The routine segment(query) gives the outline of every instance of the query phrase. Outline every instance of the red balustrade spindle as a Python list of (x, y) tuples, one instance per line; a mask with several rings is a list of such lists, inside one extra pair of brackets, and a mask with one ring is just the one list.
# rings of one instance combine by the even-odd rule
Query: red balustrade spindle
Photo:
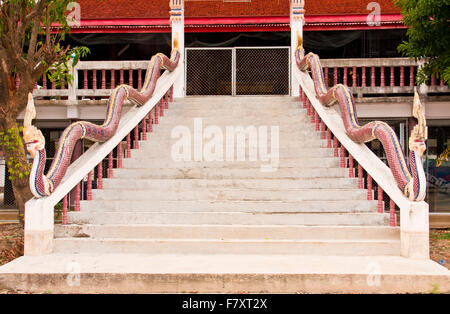
[(338, 83), (338, 68), (336, 67), (334, 67), (334, 85), (337, 85)]
[(366, 87), (366, 68), (364, 65), (362, 68), (362, 87)]
[(107, 176), (108, 178), (112, 178), (113, 174), (113, 151), (111, 151), (108, 156), (108, 167)]
[(299, 102), (302, 102), (303, 101), (302, 96), (303, 96), (302, 93), (302, 89), (300, 84), (299, 87)]
[(133, 87), (133, 70), (131, 69), (129, 69), (129, 85)]
[(410, 87), (415, 86), (414, 72), (415, 68), (414, 66), (410, 66), (410, 80), (409, 85), (412, 86)]
[(306, 100), (307, 102), (307, 97), (303, 90), (302, 89), (302, 94), (303, 108), (306, 109), (307, 109), (307, 105)]
[(93, 89), (96, 90), (97, 88), (97, 70), (94, 69), (93, 72)]
[(390, 69), (390, 86), (393, 87), (395, 86), (395, 75), (394, 77), (395, 71), (394, 66), (391, 66)]
[(368, 173), (367, 176), (367, 191), (368, 189), (367, 196), (367, 200), (373, 200), (372, 189), (372, 178)]
[(432, 75), (431, 78), (431, 86), (436, 86), (437, 84), (437, 80), (435, 75)]
[(47, 75), (48, 74), (44, 73), (43, 78), (42, 85), (43, 83), (43, 89), (47, 89)]
[(321, 120), (321, 139), (326, 139), (325, 122), (324, 124), (323, 120)]
[(93, 171), (90, 171), (88, 175), (87, 188), (86, 195), (86, 199), (88, 200), (92, 200), (92, 185), (93, 175)]
[(395, 204), (393, 200), (391, 198), (390, 201), (390, 226), (392, 226), (392, 227), (396, 225), (395, 208)]
[(358, 187), (359, 189), (363, 189), (363, 169), (361, 165), (359, 163), (358, 166)]
[(142, 69), (139, 69), (138, 72), (138, 88), (141, 89), (142, 87)]
[(318, 115), (317, 111), (315, 111), (315, 117), (316, 131), (320, 131), (320, 119)]
[(332, 148), (331, 140), (332, 138), (331, 131), (328, 127), (327, 130), (327, 148)]
[(114, 89), (115, 87), (115, 70), (113, 69), (109, 70), (111, 71), (111, 87), (109, 88)]
[(81, 182), (78, 182), (78, 183), (75, 188), (75, 211), (78, 212), (80, 211), (80, 198), (81, 190), (80, 185), (81, 187)]
[(134, 149), (139, 149), (139, 125), (135, 125), (137, 126), (134, 129)]
[(169, 92), (166, 92), (165, 96), (164, 97), (165, 105), (165, 109), (168, 109), (169, 97)]
[(329, 83), (328, 85), (329, 68), (328, 67), (325, 67), (324, 70), (325, 73), (324, 74), (325, 86), (328, 88)]
[(84, 76), (83, 81), (83, 87), (84, 89), (88, 89), (88, 71), (89, 70), (85, 69), (83, 71)]
[(348, 67), (344, 67), (344, 78), (343, 76), (344, 83), (342, 84), (347, 85), (348, 85)]
[(339, 157), (339, 149), (338, 140), (336, 136), (334, 136), (334, 157)]
[(311, 102), (310, 101), (311, 118), (310, 122), (313, 123), (315, 123), (316, 112), (314, 107), (313, 107)]
[(160, 117), (163, 117), (164, 115), (164, 109), (165, 105), (164, 104), (164, 97), (160, 99), (159, 103), (160, 113)]
[(119, 77), (120, 81), (120, 85), (124, 84), (124, 70), (122, 69), (120, 69), (120, 79)]
[(122, 152), (122, 142), (120, 142), (117, 147), (117, 151), (118, 161), (117, 168), (122, 168), (123, 153)]
[(384, 87), (385, 85), (385, 67), (383, 66), (381, 66), (381, 87)]
[(341, 168), (345, 168), (346, 164), (345, 166), (345, 154), (346, 156), (345, 149), (345, 148), (342, 144), (340, 147), (340, 166)]
[(129, 132), (126, 138), (126, 158), (131, 158), (131, 139), (130, 134)]
[(67, 224), (68, 205), (67, 196), (66, 194), (63, 199), (62, 217), (62, 224), (65, 225)]
[(354, 177), (354, 161), (353, 157), (349, 152), (349, 177), (352, 178)]
[(147, 125), (146, 120), (147, 120), (145, 116), (144, 119), (142, 121), (142, 140), (147, 140)]
[(355, 65), (352, 70), (353, 74), (352, 75), (352, 85), (353, 87), (357, 87), (357, 68)]
[(159, 104), (159, 102), (155, 105), (154, 112), (155, 117), (154, 124), (159, 124), (158, 114), (159, 108), (158, 110)]
[(149, 119), (148, 126), (148, 132), (152, 132), (152, 123), (153, 125), (152, 110), (154, 109), (150, 110), (149, 114), (148, 115), (148, 121)]
[(373, 65), (371, 68), (371, 87), (375, 87), (376, 85), (376, 80), (375, 82), (376, 77), (375, 72), (375, 68)]
[(173, 84), (170, 89), (170, 99), (169, 97), (170, 102), (173, 102), (173, 87), (174, 89)]
[(382, 213), (384, 212), (383, 203), (383, 190), (378, 184), (378, 198), (377, 196), (378, 202), (378, 213)]
[(102, 165), (103, 161), (100, 161), (97, 168), (97, 189), (102, 189), (103, 187), (102, 183), (103, 173), (103, 167)]
[(104, 69), (102, 69), (102, 78), (101, 89), (106, 89), (106, 70)]
[(400, 69), (400, 86), (403, 87), (405, 86), (405, 70), (404, 66), (401, 66)]

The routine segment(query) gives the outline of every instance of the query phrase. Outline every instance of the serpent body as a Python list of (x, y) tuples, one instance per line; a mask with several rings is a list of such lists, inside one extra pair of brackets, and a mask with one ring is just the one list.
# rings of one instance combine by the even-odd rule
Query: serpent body
[[(358, 121), (355, 104), (353, 96), (348, 87), (342, 84), (338, 84), (328, 90), (325, 84), (323, 72), (319, 57), (316, 54), (310, 53), (304, 56), (303, 49), (300, 45), (295, 52), (296, 61), (298, 68), (302, 71), (306, 71), (310, 69), (315, 91), (318, 99), (322, 105), (329, 107), (338, 102), (347, 135), (354, 141), (358, 143), (363, 143), (378, 139), (382, 144), (385, 151), (389, 166), (398, 186), (402, 191), (405, 196), (414, 201), (421, 201), (425, 198), (426, 186), (426, 179), (421, 159), (425, 146), (424, 142), (426, 139), (426, 126), (423, 118), (418, 114), (419, 124), (414, 128), (409, 142), (410, 154), (409, 156), (410, 166), (408, 167), (403, 151), (397, 136), (391, 127), (387, 123), (380, 121), (373, 121), (361, 126)], [(420, 103), (417, 93), (414, 101)]]
[(24, 139), (27, 145), (27, 149), (33, 156), (33, 165), (30, 174), (30, 188), (34, 196), (40, 198), (51, 194), (61, 181), (64, 176), (71, 161), (73, 150), (77, 141), (84, 138), (97, 142), (104, 142), (111, 138), (115, 133), (118, 127), (121, 116), (122, 107), (125, 100), (130, 99), (139, 105), (145, 104), (152, 96), (161, 73), (161, 69), (172, 71), (177, 67), (180, 56), (178, 49), (174, 48), (171, 53), (170, 59), (163, 54), (159, 53), (153, 56), (150, 61), (142, 89), (139, 91), (128, 85), (119, 85), (113, 91), (108, 101), (106, 113), (106, 117), (103, 124), (99, 125), (86, 121), (79, 121), (73, 123), (65, 129), (59, 140), (55, 156), (47, 174), (44, 174), (46, 156), (45, 147), (45, 140), (40, 131), (30, 124), (35, 115), (34, 105), (27, 109), (24, 122)]

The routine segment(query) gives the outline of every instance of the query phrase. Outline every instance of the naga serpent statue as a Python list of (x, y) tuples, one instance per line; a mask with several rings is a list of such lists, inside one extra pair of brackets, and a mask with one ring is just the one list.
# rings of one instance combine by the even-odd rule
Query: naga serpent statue
[(180, 57), (180, 53), (178, 49), (177, 39), (175, 37), (173, 48), (170, 59), (162, 53), (158, 53), (151, 58), (142, 89), (139, 91), (128, 85), (119, 85), (113, 91), (108, 101), (106, 113), (106, 119), (102, 125), (97, 125), (87, 121), (79, 121), (73, 123), (65, 129), (59, 140), (56, 153), (48, 173), (44, 174), (45, 163), (46, 159), (45, 143), (45, 139), (40, 130), (30, 124), (36, 115), (33, 98), (30, 92), (24, 120), (23, 137), (27, 149), (33, 158), (33, 163), (29, 182), (31, 191), (35, 197), (39, 198), (50, 195), (62, 180), (70, 163), (74, 147), (77, 141), (84, 138), (98, 142), (104, 142), (111, 138), (115, 133), (118, 127), (121, 115), (122, 107), (125, 100), (130, 99), (140, 106), (146, 103), (152, 96), (156, 86), (157, 81), (161, 75), (161, 69), (172, 71), (177, 67)]
[(406, 197), (413, 201), (421, 201), (425, 198), (426, 186), (426, 179), (421, 158), (426, 149), (427, 131), (424, 109), (416, 91), (414, 96), (413, 115), (419, 122), (413, 129), (409, 140), (410, 160), (410, 170), (408, 166), (398, 139), (394, 131), (387, 123), (380, 121), (373, 121), (361, 126), (358, 121), (355, 104), (353, 96), (348, 87), (342, 84), (338, 84), (328, 90), (325, 84), (323, 70), (319, 58), (316, 54), (310, 53), (304, 56), (304, 51), (302, 45), (302, 39), (298, 35), (298, 44), (295, 54), (296, 61), (298, 68), (302, 71), (306, 71), (310, 69), (313, 82), (317, 97), (321, 104), (325, 106), (330, 107), (337, 102), (339, 105), (341, 114), (347, 135), (354, 141), (358, 143), (365, 143), (376, 139), (380, 140), (386, 153), (389, 166), (398, 186)]

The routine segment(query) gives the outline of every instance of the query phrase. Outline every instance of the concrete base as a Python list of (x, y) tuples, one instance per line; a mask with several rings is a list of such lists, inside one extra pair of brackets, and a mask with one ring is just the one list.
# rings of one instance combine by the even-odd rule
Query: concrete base
[(24, 255), (29, 256), (48, 254), (53, 251), (53, 243), (54, 231), (53, 229), (49, 230), (25, 230), (24, 237), (24, 241), (25, 245), (24, 248)]
[(116, 254), (93, 255), (79, 254), (54, 254), (40, 257), (24, 256), (0, 267), (0, 288), (20, 290), (31, 292), (70, 293), (180, 293), (187, 292), (210, 293), (237, 293), (241, 292), (258, 293), (427, 293), (433, 292), (450, 293), (450, 271), (431, 260), (413, 260), (395, 256), (295, 256), (273, 255), (269, 256), (251, 255), (170, 255)]

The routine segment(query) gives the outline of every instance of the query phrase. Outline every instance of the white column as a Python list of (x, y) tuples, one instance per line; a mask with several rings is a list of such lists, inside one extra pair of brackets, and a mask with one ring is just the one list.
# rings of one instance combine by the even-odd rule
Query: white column
[(185, 40), (184, 31), (184, 0), (170, 0), (170, 18), (172, 29), (172, 47), (174, 44), (174, 40), (177, 39), (178, 43), (178, 48), (181, 54), (179, 64), (183, 69), (182, 73), (177, 79), (174, 84), (173, 94), (174, 98), (179, 98), (185, 96), (185, 63), (184, 38)]
[(298, 80), (294, 77), (294, 69), (296, 66), (295, 55), (295, 51), (297, 47), (298, 43), (298, 36), (302, 36), (300, 37), (303, 38), (304, 12), (304, 0), (291, 0), (290, 13), (291, 42), (291, 96), (299, 96), (299, 84)]

